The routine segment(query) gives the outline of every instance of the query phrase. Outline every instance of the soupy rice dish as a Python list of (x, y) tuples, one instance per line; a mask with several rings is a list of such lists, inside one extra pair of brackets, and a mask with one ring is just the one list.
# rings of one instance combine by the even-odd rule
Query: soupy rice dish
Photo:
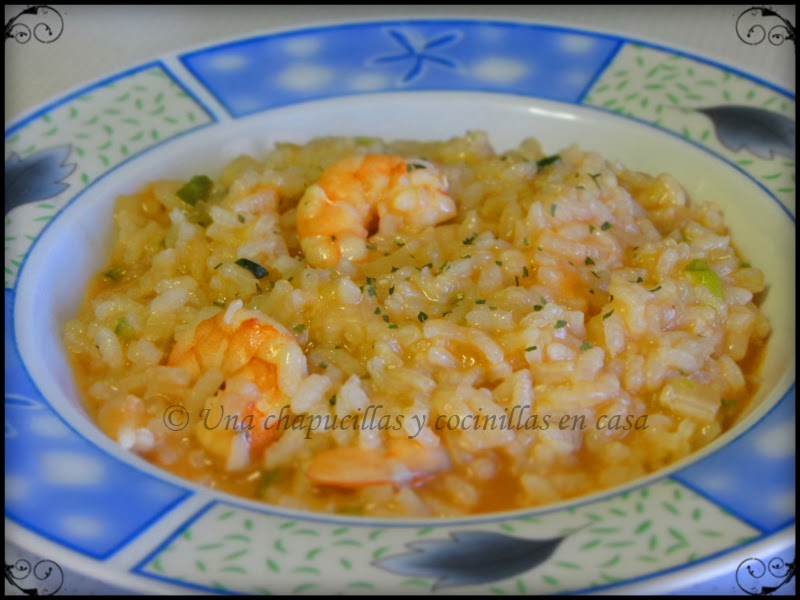
[(114, 242), (103, 269), (92, 278), (78, 314), (66, 324), (64, 339), (89, 414), (109, 437), (162, 468), (206, 486), (275, 505), (321, 512), (384, 517), (447, 517), (541, 506), (624, 484), (675, 463), (715, 440), (750, 408), (770, 327), (758, 306), (766, 284), (762, 273), (738, 255), (717, 205), (693, 202), (673, 176), (642, 174), (575, 146), (547, 155), (532, 137), (505, 153), (494, 150), (485, 132), (471, 132), (444, 142), (327, 137), (304, 144), (280, 143), (265, 157), (241, 156), (216, 174), (147, 183), (116, 201)]

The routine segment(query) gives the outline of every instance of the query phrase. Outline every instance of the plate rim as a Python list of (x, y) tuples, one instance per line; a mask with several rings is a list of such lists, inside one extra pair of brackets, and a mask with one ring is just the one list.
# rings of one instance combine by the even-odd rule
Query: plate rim
[[(615, 40), (619, 44), (605, 65), (600, 68), (585, 89), (589, 90), (626, 43), (631, 43), (684, 56), (742, 76), (775, 91), (794, 101), (795, 94), (779, 85), (725, 63), (697, 54), (680, 50), (670, 46), (630, 36), (582, 27), (548, 23), (526, 18), (514, 19), (489, 19), (478, 17), (449, 18), (445, 16), (426, 16), (421, 18), (407, 19), (388, 18), (384, 19), (369, 18), (359, 19), (351, 19), (306, 26), (292, 26), (284, 28), (269, 28), (256, 32), (232, 36), (163, 54), (124, 70), (112, 72), (79, 84), (69, 90), (52, 96), (40, 104), (13, 117), (6, 124), (6, 139), (30, 122), (34, 121), (43, 114), (91, 90), (104, 87), (116, 80), (124, 78), (151, 67), (159, 67), (165, 70), (179, 86), (187, 90), (185, 76), (175, 71), (170, 64), (170, 59), (177, 60), (194, 79), (188, 91), (195, 92), (194, 87), (201, 88), (210, 95), (214, 95), (187, 66), (183, 59), (189, 55), (256, 40), (284, 35), (309, 35), (324, 30), (339, 29), (344, 27), (406, 25), (411, 26), (422, 23), (434, 24), (439, 23), (456, 26), (461, 23), (525, 26), (541, 28), (569, 33), (573, 32)], [(721, 560), (727, 555), (739, 549), (761, 544), (774, 539), (787, 537), (795, 528), (796, 518), (769, 534), (765, 534), (744, 545), (729, 547), (720, 553), (701, 559), (696, 563), (683, 563), (665, 571), (661, 571), (639, 578), (652, 583), (657, 580), (670, 579), (675, 572), (684, 572), (700, 568), (704, 562)], [(222, 114), (209, 108), (202, 96), (192, 92), (192, 97), (206, 112), (212, 121), (199, 127), (212, 127), (228, 121), (235, 121), (266, 113), (276, 109), (258, 110), (246, 115), (236, 116), (231, 114), (221, 102)], [(599, 500), (619, 494), (621, 489), (589, 495), (571, 502), (561, 502), (537, 513), (541, 514)], [(785, 205), (758, 181), (742, 169), (734, 165), (723, 157), (716, 155), (711, 149), (695, 143), (698, 147), (739, 170), (742, 174), (762, 188), (783, 210), (796, 227), (796, 218)], [(796, 386), (796, 377), (793, 369), (787, 387), (781, 391), (777, 400), (758, 420), (725, 443), (729, 443), (748, 431), (775, 409)], [(636, 480), (637, 486), (624, 486), (625, 490), (634, 489), (668, 477), (680, 469), (674, 468), (667, 473), (662, 471), (642, 481)], [(640, 583), (636, 578), (602, 587), (579, 590), (579, 592), (612, 589), (626, 590), (629, 586)], [(636, 121), (643, 125), (659, 128), (650, 123), (627, 116), (616, 115), (614, 111), (584, 104), (580, 101), (563, 103), (568, 105), (602, 110), (625, 119)], [(81, 560), (87, 560), (111, 566), (114, 556), (119, 552), (119, 547), (103, 560), (99, 560), (80, 553)], [(139, 573), (134, 569), (138, 567), (123, 571), (124, 575), (145, 581), (157, 581), (153, 578)], [(469, 523), (479, 524), (489, 522), (502, 521), (502, 517), (490, 514), (476, 520), (470, 518)], [(516, 518), (535, 511), (522, 509), (504, 518)], [(105, 172), (89, 186), (93, 185), (110, 173), (128, 162), (126, 161)], [(238, 497), (228, 495), (224, 495), (216, 500), (232, 504)], [(11, 521), (17, 529), (28, 530), (25, 526), (17, 522), (6, 514), (6, 522)], [(459, 521), (435, 520), (442, 526), (456, 526)], [(65, 209), (86, 192), (85, 188), (60, 209)], [(372, 524), (370, 519), (358, 519), (354, 524), (367, 526)], [(10, 288), (13, 294), (12, 311), (16, 306), (16, 296), (17, 284)], [(63, 548), (59, 543), (45, 537), (44, 542)], [(534, 96), (525, 96), (532, 101), (541, 100), (554, 101)], [(182, 588), (177, 583), (171, 584), (166, 580), (158, 583)], [(179, 134), (184, 135), (195, 133), (200, 129), (192, 129)], [(16, 347), (17, 337), (12, 330), (11, 336)], [(37, 237), (37, 242), (46, 232), (49, 225)], [(661, 133), (676, 134), (665, 129), (660, 129)], [(308, 520), (313, 520), (318, 515), (311, 513)], [(346, 519), (336, 519), (336, 522), (350, 522)], [(127, 160), (139, 157), (143, 153), (139, 153)], [(17, 279), (24, 271), (24, 262)], [(182, 503), (186, 497), (182, 497), (176, 504)], [(23, 361), (22, 365), (27, 373), (27, 366)], [(145, 153), (155, 149), (151, 146)], [(130, 544), (130, 539), (121, 545)], [(63, 419), (57, 410), (56, 415)], [(279, 513), (271, 516), (284, 516)], [(339, 99), (345, 95), (334, 96)], [(458, 90), (440, 90), (445, 92)], [(415, 93), (412, 89), (407, 93)], [(428, 525), (433, 520), (428, 519)], [(380, 526), (387, 526), (385, 522)], [(36, 536), (41, 535), (33, 531)], [(70, 549), (70, 553), (77, 551)], [(98, 577), (90, 573), (91, 577)], [(253, 508), (245, 505), (249, 509)]]

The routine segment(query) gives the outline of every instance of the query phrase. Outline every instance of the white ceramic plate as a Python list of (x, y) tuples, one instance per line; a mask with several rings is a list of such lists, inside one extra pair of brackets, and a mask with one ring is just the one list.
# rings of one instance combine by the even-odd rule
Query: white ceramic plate
[[(794, 361), (794, 98), (790, 93), (701, 58), (608, 35), (512, 22), (426, 20), (348, 24), (271, 34), (166, 57), (83, 88), (12, 124), (6, 131), (6, 268), (6, 521), (9, 539), (76, 569), (137, 589), (155, 591), (406, 593), (539, 593), (620, 590), (663, 590), (736, 568), (745, 555), (761, 556), (788, 543), (794, 533)], [(617, 489), (538, 510), (445, 521), (390, 521), (337, 517), (278, 509), (205, 489), (161, 471), (109, 441), (86, 417), (60, 341), (63, 325), (79, 304), (88, 276), (102, 266), (110, 238), (113, 199), (149, 180), (217, 171), (241, 151), (259, 154), (277, 140), (303, 141), (323, 134), (440, 138), (485, 128), (496, 147), (506, 148), (533, 134), (552, 152), (574, 142), (643, 171), (675, 174), (695, 199), (719, 202), (745, 256), (765, 271), (770, 288), (763, 308), (774, 325), (758, 407), (741, 424), (699, 454), (669, 470)]]

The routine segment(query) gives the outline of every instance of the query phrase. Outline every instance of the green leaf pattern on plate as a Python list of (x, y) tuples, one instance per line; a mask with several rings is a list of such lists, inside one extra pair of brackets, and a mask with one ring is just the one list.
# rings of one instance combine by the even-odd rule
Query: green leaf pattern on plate
[(768, 87), (715, 66), (684, 56), (629, 43), (618, 54), (584, 99), (585, 103), (650, 122), (704, 145), (730, 160), (757, 179), (794, 213), (795, 209), (795, 161), (777, 154), (770, 160), (761, 158), (744, 149), (734, 153), (721, 144), (716, 136), (712, 120), (693, 109), (724, 105), (739, 105), (765, 109), (782, 114), (795, 120), (795, 104), (794, 100)]
[(548, 513), (535, 520), (521, 518), (502, 523), (418, 528), (409, 536), (409, 529), (293, 521), (222, 503), (215, 505), (188, 528), (174, 533), (171, 543), (144, 565), (143, 572), (176, 580), (183, 578), (211, 588), (219, 584), (230, 590), (246, 593), (369, 593), (377, 589), (389, 593), (432, 592), (433, 578), (400, 576), (374, 566), (374, 561), (396, 554), (409, 553), (408, 541), (450, 539), (449, 531), (489, 531), (531, 540), (568, 535), (548, 562), (516, 576), (486, 584), (451, 590), (490, 594), (525, 594), (578, 590), (653, 573), (719, 552), (743, 539), (755, 537), (758, 532), (674, 480), (666, 479), (646, 487), (575, 508)]
[(210, 117), (161, 67), (156, 66), (108, 84), (60, 105), (14, 132), (6, 141), (6, 159), (14, 152), (23, 159), (42, 149), (69, 144), (72, 148), (66, 162), (76, 164), (76, 169), (63, 181), (70, 186), (60, 194), (45, 201), (16, 207), (6, 217), (5, 264), (5, 287), (14, 287), (18, 269), (33, 241), (65, 204), (96, 179), (123, 161), (159, 142), (212, 121)]

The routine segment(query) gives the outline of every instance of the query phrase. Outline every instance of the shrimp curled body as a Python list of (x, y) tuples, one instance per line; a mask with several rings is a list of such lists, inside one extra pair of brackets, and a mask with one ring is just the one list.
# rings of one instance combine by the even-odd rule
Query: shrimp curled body
[(299, 203), (297, 211), (297, 228), (301, 246), (307, 261), (311, 266), (323, 268), (335, 267), (343, 257), (354, 262), (365, 258), (367, 251), (367, 238), (376, 233), (389, 237), (404, 233), (416, 232), (452, 218), (456, 213), (455, 203), (447, 193), (448, 179), (433, 164), (420, 159), (407, 159), (396, 156), (374, 154), (348, 157), (335, 163), (325, 170), (317, 182), (307, 188)]
[[(201, 445), (212, 455), (225, 461), (226, 469), (231, 471), (244, 469), (280, 436), (277, 428), (265, 428), (266, 417), (279, 411), (281, 407), (296, 390), (307, 373), (306, 358), (296, 340), (283, 326), (259, 311), (242, 308), (242, 300), (235, 300), (225, 311), (198, 323), (193, 330), (178, 338), (168, 359), (168, 365), (185, 368), (196, 378), (208, 372), (217, 373), (222, 383), (216, 393), (205, 399), (203, 410), (210, 416), (196, 424), (195, 434)], [(242, 427), (248, 417), (251, 427)], [(208, 428), (208, 421), (215, 424)]]
[(430, 448), (416, 441), (399, 439), (390, 441), (385, 449), (368, 449), (357, 447), (337, 447), (323, 451), (315, 456), (306, 472), (307, 476), (312, 482), (322, 485), (346, 489), (356, 489), (376, 485), (415, 486), (431, 478), (438, 472), (449, 469), (451, 465), (449, 454), (440, 446)]

